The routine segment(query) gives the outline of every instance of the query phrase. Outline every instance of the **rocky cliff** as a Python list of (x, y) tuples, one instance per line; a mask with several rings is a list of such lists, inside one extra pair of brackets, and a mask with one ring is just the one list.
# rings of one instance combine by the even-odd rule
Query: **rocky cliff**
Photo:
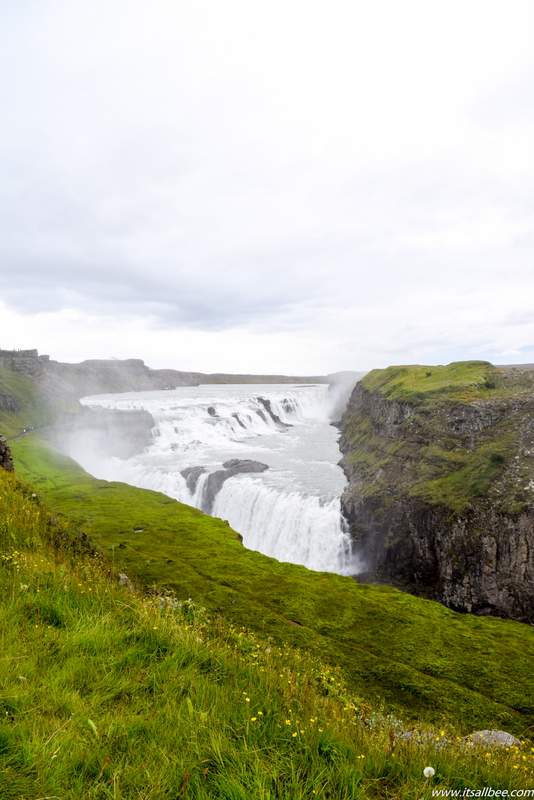
[(3, 436), (0, 435), (0, 468), (9, 471), (13, 471), (13, 463), (10, 450), (6, 440)]
[(455, 609), (527, 620), (534, 620), (534, 372), (525, 370), (498, 369), (485, 362), (467, 362), (441, 367), (398, 367), (370, 372), (355, 388), (341, 423), (342, 465), (349, 481), (341, 502), (356, 545), (371, 579), (395, 583), (416, 593), (432, 597)]
[(0, 353), (0, 391), (0, 432), (11, 437), (18, 437), (35, 430), (52, 441), (60, 449), (66, 449), (75, 442), (82, 441), (85, 449), (101, 456), (126, 458), (142, 450), (152, 443), (152, 430), (155, 423), (150, 414), (143, 410), (129, 410), (125, 411), (83, 407), (78, 401), (72, 385), (65, 388), (61, 383), (44, 383), (48, 372), (36, 351), (25, 351), (20, 360), (2, 359)]
[(6, 350), (0, 349), (0, 368), (7, 369), (33, 376), (41, 374), (49, 361), (49, 355), (40, 355), (36, 349), (24, 350)]

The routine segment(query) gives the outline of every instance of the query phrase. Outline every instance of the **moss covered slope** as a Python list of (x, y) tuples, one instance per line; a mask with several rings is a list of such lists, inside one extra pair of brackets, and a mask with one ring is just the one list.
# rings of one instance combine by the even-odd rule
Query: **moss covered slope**
[[(527, 742), (523, 751), (485, 752), (457, 741), (453, 728), (426, 730), (423, 745), (402, 738), (402, 723), (355, 695), (340, 674), (315, 657), (239, 628), (220, 618), (209, 618), (197, 604), (187, 601), (178, 604), (119, 586), (100, 559), (84, 554), (74, 532), (51, 517), (31, 488), (0, 470), (0, 795), (3, 800), (110, 798), (127, 800), (276, 798), (287, 800), (320, 797), (345, 800), (386, 797), (395, 800), (430, 797), (432, 788), (492, 787), (507, 789), (532, 785), (534, 764)], [(437, 772), (432, 782), (423, 780), (422, 769), (431, 763)]]
[(89, 534), (115, 568), (150, 585), (172, 588), (182, 600), (191, 597), (213, 613), (222, 613), (225, 619), (282, 643), (300, 646), (322, 659), (341, 666), (351, 689), (378, 703), (383, 700), (403, 716), (437, 722), (447, 720), (465, 731), (478, 727), (499, 727), (523, 733), (534, 721), (534, 690), (531, 666), (534, 655), (534, 632), (524, 625), (493, 619), (482, 619), (457, 614), (433, 602), (422, 600), (388, 587), (360, 585), (350, 579), (279, 562), (243, 548), (236, 533), (225, 524), (157, 493), (93, 479), (73, 462), (49, 450), (32, 436), (15, 442), (16, 465), (20, 473), (31, 480), (52, 510)]

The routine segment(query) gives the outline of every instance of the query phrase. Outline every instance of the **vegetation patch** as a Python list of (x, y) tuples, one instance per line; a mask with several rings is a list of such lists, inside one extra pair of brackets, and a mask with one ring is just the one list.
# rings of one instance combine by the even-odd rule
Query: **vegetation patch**
[[(179, 602), (174, 594), (150, 595), (120, 585), (100, 559), (79, 555), (75, 529), (51, 516), (35, 493), (11, 474), (0, 473), (0, 518), (4, 522), (0, 539), (0, 796), (6, 800), (109, 798), (156, 800), (171, 798), (247, 800), (254, 797), (294, 800), (317, 797), (344, 800), (388, 797), (392, 800), (429, 798), (435, 788), (459, 789), (486, 786), (503, 789), (532, 786), (534, 761), (529, 742), (503, 751), (467, 746), (452, 721), (407, 735), (403, 720), (356, 691), (339, 669), (325, 663), (317, 654), (282, 642), (265, 631), (253, 632), (218, 614), (210, 613), (194, 600)], [(444, 613), (447, 626), (434, 625), (433, 636), (444, 636), (451, 627), (464, 647), (469, 674), (469, 645), (489, 647), (493, 627), (497, 640), (530, 649), (520, 634), (527, 626), (475, 619), (473, 631), (459, 615), (398, 593), (385, 592), (390, 601), (397, 595), (408, 608), (420, 607), (423, 617), (412, 616), (413, 625), (424, 624), (425, 607)], [(517, 679), (524, 697), (527, 686), (513, 658), (501, 661), (492, 679), (504, 672), (509, 688), (503, 702), (511, 703)], [(433, 661), (431, 646), (418, 662), (439, 672), (441, 681), (448, 670), (448, 657)], [(379, 589), (354, 586), (374, 609), (376, 623), (380, 618)], [(415, 673), (405, 672), (405, 688), (416, 700), (422, 692)], [(488, 661), (480, 660), (481, 684), (492, 669), (491, 656), (502, 658), (504, 653), (488, 651)], [(408, 625), (408, 618), (397, 604), (396, 614)], [(427, 765), (436, 772), (431, 779), (422, 775)], [(391, 670), (392, 662), (384, 661), (383, 671)]]
[(410, 489), (410, 495), (420, 497), (433, 504), (446, 506), (458, 514), (464, 511), (475, 499), (487, 496), (496, 479), (500, 477), (507, 462), (513, 451), (513, 438), (509, 436), (498, 439), (472, 450), (460, 450), (446, 451), (432, 446), (423, 451), (418, 467), (418, 476)]
[(454, 362), (445, 366), (398, 366), (370, 371), (361, 382), (366, 389), (378, 392), (389, 399), (417, 403), (434, 400), (439, 398), (464, 402), (471, 402), (477, 399), (483, 399), (494, 395), (503, 384), (503, 380), (499, 370), (488, 362), (482, 361), (467, 361), (463, 362)]

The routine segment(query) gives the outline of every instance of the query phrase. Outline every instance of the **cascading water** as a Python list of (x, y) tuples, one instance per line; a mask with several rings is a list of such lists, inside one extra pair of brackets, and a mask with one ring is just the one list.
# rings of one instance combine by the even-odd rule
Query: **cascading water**
[(88, 406), (126, 410), (145, 409), (154, 418), (153, 444), (143, 452), (129, 459), (103, 458), (97, 453), (84, 451), (79, 442), (66, 449), (89, 471), (101, 478), (124, 481), (140, 487), (154, 489), (225, 519), (242, 535), (245, 546), (284, 561), (303, 564), (309, 568), (348, 574), (358, 572), (340, 510), (340, 496), (346, 480), (338, 464), (337, 430), (329, 423), (329, 387), (322, 385), (305, 386), (207, 385), (166, 391), (93, 396), (82, 400)]

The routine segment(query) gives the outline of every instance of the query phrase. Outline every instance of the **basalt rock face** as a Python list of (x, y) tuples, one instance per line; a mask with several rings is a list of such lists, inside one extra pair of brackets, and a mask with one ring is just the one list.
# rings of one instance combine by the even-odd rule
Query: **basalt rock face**
[(351, 529), (357, 552), (365, 563), (369, 579), (392, 583), (437, 600), (456, 610), (509, 617), (525, 621), (534, 621), (534, 374), (517, 370), (499, 370), (480, 362), (437, 368), (393, 368), (371, 372), (354, 390), (341, 423), (342, 464), (349, 482), (342, 498), (342, 509)]
[(0, 411), (7, 411), (5, 412), (15, 413), (20, 410), (20, 404), (15, 397), (4, 393), (0, 393)]
[(32, 377), (40, 375), (46, 367), (49, 361), (49, 355), (40, 355), (36, 349), (28, 350), (15, 350), (11, 351), (5, 350), (0, 350), (0, 367), (25, 374)]
[(0, 468), (9, 471), (13, 471), (14, 468), (10, 450), (6, 440), (3, 436), (0, 436)]
[(202, 466), (195, 466), (193, 467), (189, 467), (181, 471), (181, 475), (184, 477), (188, 489), (191, 494), (194, 494), (199, 480), (200, 476), (206, 472), (206, 468)]

